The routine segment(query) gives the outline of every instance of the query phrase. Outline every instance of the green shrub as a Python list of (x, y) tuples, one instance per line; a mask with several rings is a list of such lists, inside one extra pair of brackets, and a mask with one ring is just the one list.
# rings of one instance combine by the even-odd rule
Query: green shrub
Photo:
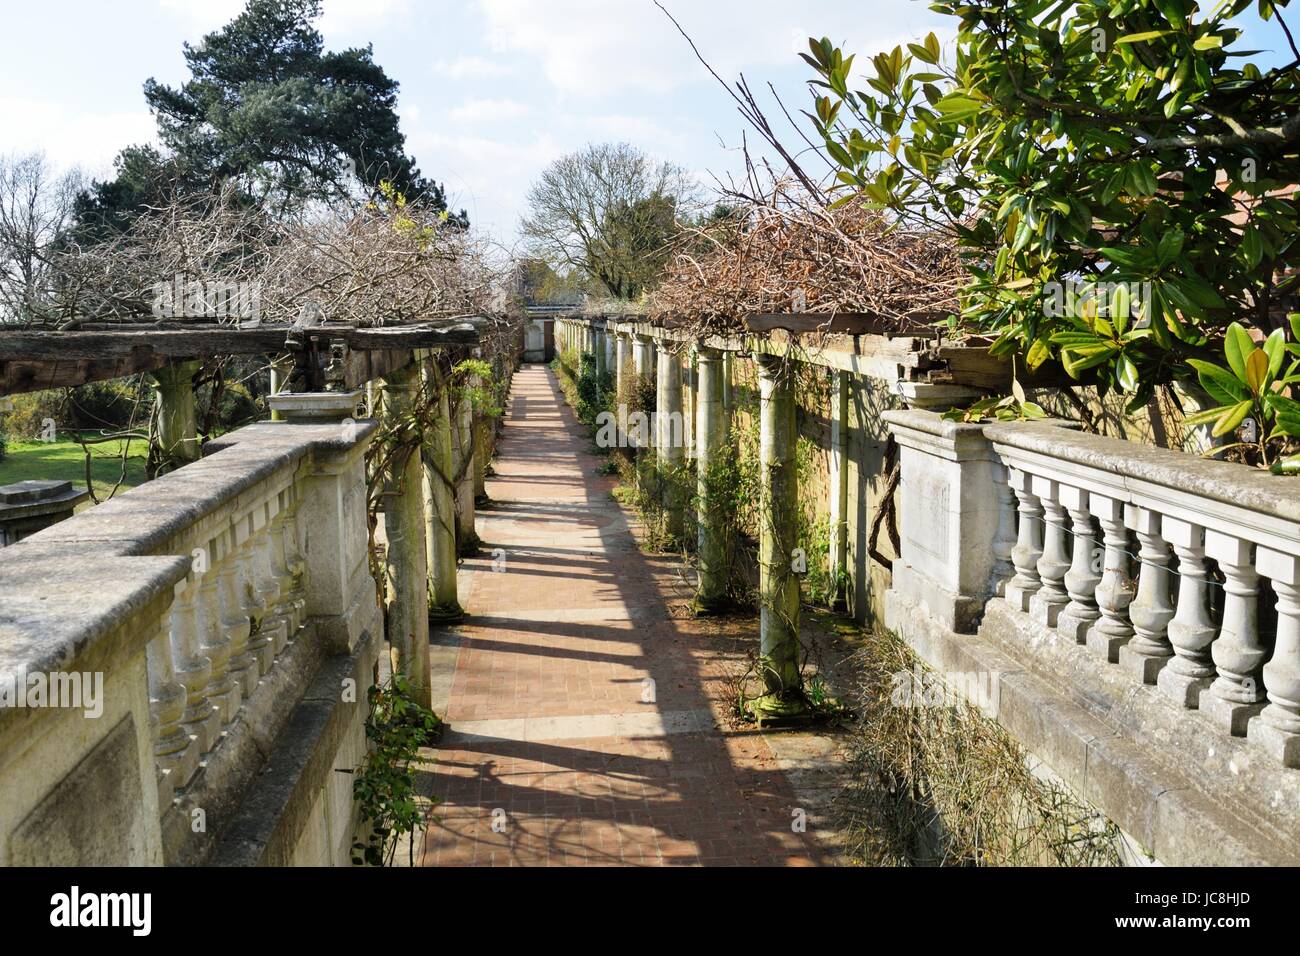
[(61, 389), (31, 392), (12, 396), (13, 410), (0, 416), (0, 430), (15, 440), (25, 439), (34, 440), (41, 436), (46, 420), (51, 420), (61, 427), (65, 415), (66, 391)]

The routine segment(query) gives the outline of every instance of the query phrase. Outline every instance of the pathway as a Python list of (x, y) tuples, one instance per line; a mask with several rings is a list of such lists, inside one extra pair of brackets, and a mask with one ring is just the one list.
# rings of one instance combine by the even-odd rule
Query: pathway
[(675, 561), (645, 556), (637, 547), (631, 517), (609, 496), (615, 479), (595, 474), (599, 464), (549, 370), (533, 364), (517, 372), (489, 494), (494, 502), (478, 516), (485, 552), (461, 568), (467, 623), (434, 636), (435, 706), (451, 725), (436, 753), (432, 788), (438, 799), (420, 857), (424, 865), (804, 865), (827, 862), (811, 835), (794, 831), (802, 810), (765, 737), (751, 730), (729, 731), (716, 717), (720, 686), (735, 658), (710, 628), (672, 615), (682, 599)]

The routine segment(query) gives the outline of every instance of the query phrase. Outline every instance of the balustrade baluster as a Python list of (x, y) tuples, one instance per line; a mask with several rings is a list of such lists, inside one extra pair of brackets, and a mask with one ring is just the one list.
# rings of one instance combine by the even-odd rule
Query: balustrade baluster
[(1031, 597), (1030, 611), (1036, 620), (1052, 628), (1056, 625), (1059, 615), (1070, 599), (1063, 580), (1071, 564), (1071, 557), (1067, 547), (1066, 511), (1059, 498), (1060, 487), (1057, 482), (1040, 476), (1033, 476), (1031, 487), (1043, 510), (1045, 525), (1042, 553), (1035, 565), (1042, 587)]
[(185, 581), (178, 584), (177, 597), (173, 604), (170, 633), (170, 639), (177, 677), (186, 689), (186, 704), (182, 722), (188, 733), (196, 738), (200, 753), (207, 753), (213, 748), (219, 736), (222, 717), (206, 697), (206, 689), (211, 679), (212, 667), (211, 660), (201, 651), (197, 619), (197, 599), (198, 583), (192, 573)]
[(1060, 491), (1060, 501), (1069, 513), (1073, 539), (1070, 568), (1065, 575), (1064, 582), (1070, 601), (1061, 611), (1056, 625), (1059, 630), (1080, 644), (1085, 643), (1088, 630), (1101, 617), (1095, 598), (1095, 591), (1101, 579), (1097, 562), (1099, 555), (1087, 491), (1064, 485)]
[(1168, 636), (1175, 655), (1157, 677), (1157, 685), (1161, 692), (1184, 707), (1195, 709), (1216, 674), (1209, 649), (1217, 633), (1210, 610), (1204, 543), (1205, 532), (1200, 526), (1166, 516), (1162, 522), (1162, 536), (1171, 544), (1178, 559), (1179, 586), (1175, 615), (1168, 627)]
[(1089, 651), (1113, 663), (1118, 661), (1119, 648), (1129, 641), (1134, 633), (1128, 615), (1128, 609), (1136, 594), (1128, 550), (1129, 542), (1122, 501), (1104, 496), (1092, 495), (1090, 507), (1102, 528), (1104, 552), (1102, 576), (1094, 594), (1101, 617), (1088, 631), (1086, 642)]
[(1200, 710), (1231, 735), (1240, 736), (1246, 733), (1249, 720), (1263, 709), (1266, 697), (1262, 683), (1262, 666), (1267, 653), (1258, 633), (1258, 575), (1252, 563), (1253, 546), (1245, 539), (1211, 530), (1206, 531), (1206, 553), (1217, 561), (1225, 577), (1223, 618), (1218, 639), (1211, 646), (1212, 658), (1218, 675), (1201, 699)]
[(164, 619), (162, 630), (146, 647), (146, 660), (150, 697), (150, 711), (153, 734), (153, 750), (158, 774), (160, 813), (165, 813), (172, 803), (175, 791), (185, 787), (198, 769), (200, 756), (198, 742), (182, 724), (186, 709), (187, 689), (177, 678), (172, 656), (169, 619)]
[(1032, 596), (1043, 586), (1036, 566), (1043, 552), (1043, 532), (1042, 521), (1044, 510), (1032, 490), (1032, 479), (1028, 474), (1016, 469), (1009, 469), (1009, 484), (1018, 501), (1018, 525), (1017, 542), (1011, 553), (1011, 559), (1017, 573), (1005, 587), (1006, 601), (1020, 610), (1027, 611)]
[(233, 651), (232, 639), (223, 626), (219, 575), (214, 571), (214, 563), (219, 561), (223, 536), (219, 535), (205, 543), (202, 570), (195, 570), (199, 580), (197, 607), (197, 623), (202, 651), (212, 662), (211, 674), (205, 695), (221, 715), (222, 724), (227, 725), (233, 720), (240, 706), (242, 688), (233, 681), (230, 671)]
[(1286, 767), (1300, 767), (1300, 557), (1261, 547), (1257, 549), (1257, 569), (1270, 579), (1277, 598), (1278, 630), (1272, 657), (1263, 668), (1263, 677), (1269, 703), (1258, 718), (1249, 721), (1248, 736), (1259, 743)]
[(1009, 477), (1005, 474), (1006, 469), (999, 465), (1003, 478), (995, 483), (998, 505), (998, 524), (993, 543), (995, 562), (992, 574), (992, 593), (1005, 598), (1007, 586), (1016, 572), (1012, 560), (1012, 554), (1017, 543), (1016, 526), (1016, 499), (1009, 484)]
[(305, 578), (306, 562), (300, 548), (298, 515), (300, 503), (296, 489), (290, 488), (284, 523), (282, 527), (285, 565), (291, 576), (291, 596), (294, 607), (295, 632), (306, 624), (306, 585)]
[(248, 652), (255, 663), (253, 671), (259, 678), (269, 671), (274, 657), (273, 635), (264, 630), (263, 622), (267, 609), (256, 586), (256, 573), (255, 516), (251, 513), (237, 521), (235, 528), (235, 539), (237, 543), (235, 554), (235, 574), (238, 592), (245, 614), (250, 620), (251, 629), (248, 644)]
[(252, 622), (245, 603), (239, 571), (240, 550), (236, 543), (237, 534), (234, 526), (223, 531), (218, 572), (221, 600), (221, 624), (231, 641), (231, 678), (240, 686), (242, 698), (247, 699), (257, 685), (259, 675), (255, 657), (249, 646)]
[(1169, 544), (1160, 536), (1161, 516), (1150, 509), (1129, 505), (1126, 509), (1126, 524), (1136, 532), (1139, 542), (1138, 556), (1140, 563), (1136, 595), (1129, 609), (1129, 617), (1134, 629), (1134, 636), (1119, 652), (1120, 664), (1139, 681), (1146, 684), (1155, 684), (1160, 671), (1175, 653), (1167, 635), (1167, 628), (1175, 613), (1172, 595), (1172, 578), (1169, 568), (1171, 558)]

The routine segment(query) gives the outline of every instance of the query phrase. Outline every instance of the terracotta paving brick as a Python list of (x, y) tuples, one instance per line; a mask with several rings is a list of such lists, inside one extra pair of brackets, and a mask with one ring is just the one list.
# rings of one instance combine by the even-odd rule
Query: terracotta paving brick
[(489, 494), (493, 502), (478, 514), (484, 554), (466, 562), (469, 618), (450, 635), (458, 650), (445, 714), (450, 730), (435, 753), (433, 792), (439, 801), (427, 832), (422, 863), (431, 866), (545, 866), (820, 865), (829, 862), (810, 835), (791, 831), (797, 802), (761, 734), (729, 731), (717, 720), (715, 700), (734, 653), (698, 622), (674, 619), (673, 608), (688, 599), (673, 559), (643, 555), (634, 537), (634, 519), (609, 497), (615, 479), (596, 475), (599, 462), (547, 368), (526, 365), (515, 378)]

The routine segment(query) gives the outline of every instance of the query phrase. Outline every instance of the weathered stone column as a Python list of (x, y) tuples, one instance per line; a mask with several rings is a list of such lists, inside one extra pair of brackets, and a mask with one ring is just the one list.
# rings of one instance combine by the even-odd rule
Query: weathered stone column
[(603, 328), (592, 327), (591, 331), (593, 364), (598, 383), (607, 372), (605, 338), (606, 334)]
[(733, 372), (735, 361), (735, 355), (730, 351), (725, 351), (723, 355), (722, 388), (722, 402), (724, 410), (729, 416), (734, 406), (733, 389)]
[[(432, 707), (429, 640), (429, 600), (427, 580), (426, 525), (424, 505), (424, 478), (419, 444), (401, 450), (390, 464), (390, 472), (386, 477), (384, 518), (388, 588), (387, 627), (393, 673), (401, 673), (409, 682), (415, 701), (426, 707)], [(392, 428), (411, 416), (416, 404), (419, 382), (418, 372), (413, 364), (389, 374), (383, 384), (384, 415), (388, 426)], [(401, 429), (405, 435), (414, 435), (415, 422), (406, 422)]]
[(696, 357), (694, 349), (687, 349), (682, 353), (683, 437), (684, 447), (688, 460), (694, 456), (698, 380), (696, 368)]
[(198, 361), (174, 363), (151, 372), (158, 404), (158, 434), (162, 451), (174, 468), (201, 458), (198, 440), (193, 380), (202, 365)]
[[(273, 396), (288, 391), (288, 384), (293, 368), (293, 359), (290, 357), (272, 358), (269, 365), (270, 390), (269, 394)], [(271, 414), (271, 420), (275, 421), (284, 420), (283, 412), (278, 409), (273, 408)]]
[(680, 542), (684, 527), (684, 490), (682, 482), (684, 455), (684, 442), (682, 418), (682, 370), (681, 357), (666, 346), (659, 351), (655, 427), (656, 459), (662, 503), (665, 515), (665, 532), (672, 542)]
[(633, 356), (633, 365), (635, 374), (653, 376), (655, 375), (654, 353), (654, 342), (649, 336), (636, 332), (633, 336), (634, 343)]
[(761, 719), (797, 716), (808, 710), (802, 688), (799, 661), (800, 584), (792, 563), (797, 533), (796, 417), (791, 369), (777, 356), (761, 355), (756, 356), (759, 372), (761, 425), (760, 488), (760, 654), (765, 693), (750, 704), (756, 716)]
[(828, 570), (832, 588), (831, 601), (833, 608), (843, 608), (845, 599), (844, 584), (847, 579), (848, 559), (847, 551), (848, 531), (848, 373), (834, 370), (831, 394), (831, 415), (829, 492), (830, 496)]
[(457, 552), (461, 557), (476, 554), (480, 546), (476, 530), (476, 520), (474, 476), (476, 450), (473, 436), (474, 424), (474, 412), (470, 396), (462, 394), (458, 400), (455, 433), (455, 474), (457, 478), (455, 494), (457, 539)]
[(425, 445), (423, 451), (425, 508), (428, 522), (426, 549), (429, 590), (430, 618), (434, 623), (460, 619), (464, 613), (458, 601), (456, 578), (455, 502), (453, 483), (453, 449), (449, 402), (442, 378), (429, 356), (423, 360), (423, 379), (426, 392), (438, 392), (438, 397), (432, 408), (432, 421), (425, 423)]
[(698, 352), (698, 373), (696, 445), (697, 489), (699, 504), (697, 549), (698, 553), (699, 577), (695, 604), (698, 611), (707, 612), (725, 605), (728, 585), (727, 546), (724, 524), (725, 519), (716, 486), (717, 471), (729, 451), (727, 415), (722, 403), (723, 354), (717, 349), (701, 347)]
[[(640, 428), (630, 425), (629, 429), (635, 438), (637, 461), (637, 477), (640, 488), (644, 490), (652, 490), (654, 486), (655, 461), (653, 447), (653, 442), (656, 437), (654, 428)], [(633, 373), (639, 378), (648, 377), (653, 381), (655, 376), (654, 351), (653, 341), (649, 336), (636, 332), (633, 337)], [(629, 418), (633, 412), (642, 412), (648, 416), (652, 415), (652, 409), (629, 409)]]
[(616, 336), (615, 375), (615, 387), (618, 395), (623, 395), (628, 380), (633, 371), (634, 363), (632, 352), (633, 344), (631, 335), (625, 332), (619, 332)]

